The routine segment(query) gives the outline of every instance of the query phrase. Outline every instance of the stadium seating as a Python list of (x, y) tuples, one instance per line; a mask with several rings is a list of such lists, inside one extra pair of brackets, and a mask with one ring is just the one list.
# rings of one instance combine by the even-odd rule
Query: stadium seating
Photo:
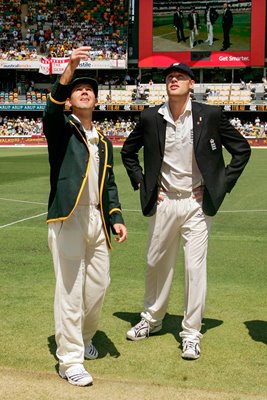
[[(44, 56), (67, 57), (72, 49), (76, 47), (77, 43), (92, 46), (92, 57), (96, 57), (111, 59), (124, 57), (127, 52), (128, 12), (124, 7), (124, 3), (119, 0), (92, 0), (88, 3), (80, 0), (51, 1), (45, 0), (41, 2), (28, 1), (22, 4), (20, 0), (6, 2), (0, 0), (0, 28), (2, 51), (1, 57), (8, 60), (20, 60), (24, 59), (35, 60), (37, 56)], [(25, 15), (28, 19), (25, 24)], [(17, 32), (15, 36), (13, 31)]]
[(207, 88), (203, 98), (206, 101), (210, 104), (250, 104), (253, 98), (252, 90), (241, 90), (240, 85), (232, 84), (230, 85), (209, 85)]

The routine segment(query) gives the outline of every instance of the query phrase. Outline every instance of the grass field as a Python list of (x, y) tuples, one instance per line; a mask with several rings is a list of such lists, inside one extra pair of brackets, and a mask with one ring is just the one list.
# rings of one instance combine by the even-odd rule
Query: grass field
[(46, 149), (12, 148), (0, 148), (0, 273), (1, 277), (0, 294), (1, 342), (0, 373), (0, 395), (2, 399), (83, 399), (87, 398), (102, 399), (200, 399), (240, 400), (267, 399), (267, 276), (266, 272), (267, 258), (266, 242), (267, 222), (267, 151), (263, 149), (253, 149), (251, 160), (233, 192), (226, 199), (219, 213), (214, 219), (209, 248), (208, 264), (208, 298), (203, 328), (202, 353), (200, 360), (189, 362), (181, 359), (180, 339), (178, 335), (183, 311), (183, 279), (182, 254), (179, 258), (168, 310), (161, 333), (141, 342), (130, 342), (125, 339), (126, 330), (138, 321), (143, 299), (147, 218), (141, 217), (138, 194), (133, 192), (120, 160), (119, 149), (115, 149), (115, 171), (125, 218), (129, 233), (128, 241), (120, 246), (115, 243), (111, 256), (111, 283), (106, 299), (100, 326), (95, 338), (95, 343), (100, 353), (99, 359), (84, 363), (95, 379), (93, 388), (74, 388), (58, 378), (56, 372), (53, 312), (54, 279), (51, 258), (47, 245), (47, 227), (45, 221), (49, 188), (49, 173)]
[[(173, 25), (173, 16), (167, 17), (154, 17), (153, 24), (153, 51), (191, 51), (189, 41), (190, 31), (188, 27), (186, 16), (184, 18), (184, 34), (187, 39), (186, 43), (177, 43), (176, 31)], [(233, 27), (230, 32), (230, 39), (232, 44), (229, 51), (244, 51), (250, 49), (250, 35), (251, 31), (250, 26), (251, 15), (247, 13), (245, 14), (234, 14), (233, 16), (234, 20)], [(223, 39), (222, 20), (221, 16), (219, 16), (213, 28), (214, 38), (214, 43), (211, 48), (205, 41), (207, 38), (207, 31), (203, 16), (200, 16), (201, 20), (199, 28), (199, 34), (196, 39), (198, 42), (193, 51), (219, 51), (222, 46)]]

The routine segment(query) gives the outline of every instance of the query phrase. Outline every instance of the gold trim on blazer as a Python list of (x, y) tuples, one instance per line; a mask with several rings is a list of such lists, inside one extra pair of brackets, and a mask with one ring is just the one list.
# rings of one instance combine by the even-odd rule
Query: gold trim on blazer
[(51, 95), (52, 94), (49, 94), (50, 100), (54, 103), (60, 105), (65, 104), (66, 101), (60, 102), (54, 99)]
[(108, 167), (107, 160), (108, 156), (107, 143), (104, 139), (103, 141), (103, 135), (99, 132), (98, 132), (100, 137), (101, 143), (102, 141), (105, 147), (105, 155), (104, 166), (103, 171), (102, 180), (100, 184), (99, 196), (100, 206), (100, 211), (104, 228), (105, 233), (107, 240), (109, 248), (112, 249), (111, 241), (108, 233), (106, 225), (103, 211), (102, 196), (104, 184), (104, 180), (105, 180), (107, 165)]
[(79, 134), (82, 138), (88, 150), (89, 155), (89, 159), (87, 164), (86, 173), (84, 178), (79, 192), (77, 196), (76, 201), (72, 209), (68, 215), (64, 217), (54, 218), (56, 219), (51, 219), (47, 220), (47, 223), (51, 222), (62, 221), (67, 220), (73, 213), (78, 203), (81, 196), (82, 191), (85, 185), (86, 181), (88, 177), (88, 173), (89, 171), (91, 158), (89, 148), (87, 142), (81, 132), (75, 124), (70, 120), (69, 122), (75, 127)]

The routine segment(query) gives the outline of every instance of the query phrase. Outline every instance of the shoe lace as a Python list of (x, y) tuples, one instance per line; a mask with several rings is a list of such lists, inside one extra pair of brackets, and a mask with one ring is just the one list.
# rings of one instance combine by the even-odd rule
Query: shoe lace
[(186, 342), (185, 340), (185, 345), (186, 349), (190, 349), (195, 350), (196, 346), (196, 343), (192, 341), (187, 340)]
[(134, 327), (137, 329), (139, 329), (145, 326), (146, 327), (148, 332), (147, 333), (148, 337), (149, 336), (150, 328), (151, 330), (149, 322), (146, 319), (142, 318), (140, 322)]

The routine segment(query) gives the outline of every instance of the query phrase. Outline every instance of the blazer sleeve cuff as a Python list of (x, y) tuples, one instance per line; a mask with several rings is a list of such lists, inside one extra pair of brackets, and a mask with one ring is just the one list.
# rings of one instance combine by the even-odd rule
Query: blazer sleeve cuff
[(51, 101), (56, 103), (57, 104), (64, 104), (66, 100), (69, 96), (69, 89), (70, 85), (61, 85), (58, 77), (52, 88), (50, 99)]

